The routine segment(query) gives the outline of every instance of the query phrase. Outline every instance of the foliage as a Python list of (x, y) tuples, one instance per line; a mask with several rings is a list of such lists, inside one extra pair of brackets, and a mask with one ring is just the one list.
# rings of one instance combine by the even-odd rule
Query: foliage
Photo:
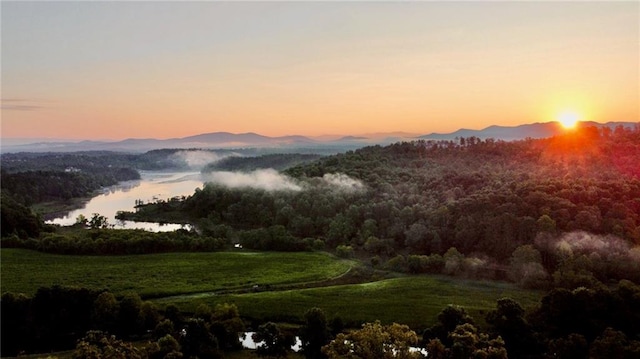
[(220, 347), (227, 350), (237, 350), (241, 348), (241, 344), (239, 340), (238, 333), (245, 332), (245, 326), (240, 316), (238, 308), (235, 304), (222, 303), (216, 305), (211, 318), (211, 330), (218, 340)]
[(87, 231), (82, 228), (73, 228), (55, 233), (44, 233), (37, 239), (11, 237), (3, 238), (1, 243), (3, 248), (24, 248), (49, 253), (67, 254), (102, 255), (143, 254), (175, 252), (208, 252), (222, 250), (229, 243), (225, 239), (206, 236), (184, 230), (179, 230), (172, 232), (161, 232), (155, 233), (142, 230), (107, 230), (108, 223), (105, 217), (95, 213), (90, 222), (91, 231)]
[[(303, 185), (300, 191), (270, 191), (249, 188), (235, 189), (209, 183), (185, 200), (170, 204), (144, 205), (135, 215), (138, 219), (163, 217), (178, 220), (197, 220), (199, 228), (225, 234), (226, 238), (239, 238), (247, 245), (264, 250), (274, 249), (305, 250), (311, 248), (308, 238), (324, 242), (324, 247), (342, 253), (349, 246), (356, 255), (362, 252), (386, 261), (399, 254), (406, 257), (391, 264), (398, 270), (409, 272), (431, 272), (440, 267), (437, 261), (426, 270), (420, 259), (407, 255), (444, 256), (452, 247), (458, 251), (445, 258), (441, 273), (491, 279), (512, 278), (524, 286), (542, 288), (575, 278), (576, 284), (587, 283), (590, 274), (594, 278), (589, 285), (612, 280), (629, 279), (640, 282), (640, 268), (631, 261), (629, 252), (595, 253), (597, 261), (580, 272), (567, 268), (558, 244), (574, 233), (588, 233), (611, 245), (620, 239), (628, 249), (640, 243), (640, 175), (635, 164), (640, 163), (640, 128), (618, 128), (613, 131), (584, 127), (569, 134), (546, 139), (506, 142), (489, 139), (468, 138), (457, 141), (421, 141), (397, 143), (385, 147), (375, 146), (321, 158), (314, 162), (288, 169), (284, 172)], [(337, 175), (363, 184), (361, 188), (348, 190), (330, 183), (326, 178)], [(540, 260), (523, 261), (515, 251), (523, 245), (540, 252)], [(560, 269), (559, 279), (554, 281), (553, 274)]]
[(75, 169), (71, 171), (67, 170), (44, 170), (40, 169), (32, 171), (9, 173), (3, 169), (1, 175), (2, 189), (10, 194), (20, 202), (29, 205), (37, 203), (56, 200), (60, 201), (89, 196), (95, 191), (103, 187), (114, 185), (121, 181), (140, 179), (140, 175), (136, 170), (129, 168), (114, 168), (96, 164), (85, 170)]
[(489, 312), (486, 317), (486, 322), (492, 327), (494, 334), (502, 338), (506, 343), (506, 347), (511, 357), (522, 357), (540, 355), (542, 350), (542, 344), (537, 342), (533, 329), (529, 324), (524, 317), (525, 311), (523, 307), (517, 302), (510, 298), (502, 298), (497, 301), (496, 309)]
[(146, 357), (139, 349), (135, 348), (132, 344), (116, 339), (116, 337), (100, 331), (89, 331), (84, 338), (79, 341), (73, 354), (73, 359), (98, 359), (102, 358), (117, 359), (142, 359)]
[(384, 326), (378, 321), (364, 324), (361, 329), (351, 332), (345, 334), (341, 333), (332, 341), (322, 349), (328, 358), (371, 359), (397, 358), (401, 359), (422, 358), (421, 354), (411, 350), (411, 346), (417, 344), (418, 340), (416, 333), (410, 330), (408, 326), (395, 323), (390, 325)]
[(43, 225), (42, 220), (27, 207), (17, 201), (3, 189), (0, 200), (0, 215), (1, 221), (0, 225), (1, 237), (7, 237), (13, 234), (23, 240), (28, 238), (38, 237), (43, 229)]
[[(640, 315), (640, 287), (628, 281), (623, 281), (611, 289), (554, 289), (542, 299), (539, 306), (528, 313), (519, 303), (509, 298), (501, 298), (486, 316), (486, 326), (477, 325), (461, 306), (447, 306), (437, 316), (438, 323), (425, 332), (423, 342), (431, 358), (506, 358), (508, 354), (512, 358), (546, 357), (635, 358), (640, 352), (640, 342), (636, 339), (640, 333), (639, 321)], [(220, 304), (213, 310), (201, 304), (193, 317), (181, 320), (169, 305), (164, 312), (165, 319), (156, 326), (154, 341), (143, 350), (117, 339), (114, 335), (92, 329), (104, 327), (101, 317), (108, 322), (115, 316), (121, 322), (126, 315), (128, 328), (115, 326), (115, 336), (137, 338), (145, 332), (144, 327), (134, 324), (148, 311), (153, 311), (155, 307), (142, 303), (136, 295), (126, 295), (113, 301), (112, 295), (81, 289), (55, 287), (40, 289), (34, 297), (4, 293), (1, 301), (3, 316), (3, 355), (14, 355), (21, 351), (47, 351), (71, 346), (80, 333), (88, 333), (78, 342), (74, 356), (80, 358), (123, 357), (157, 358), (166, 357), (187, 357), (216, 358), (220, 356), (219, 345), (227, 338), (245, 329), (239, 323), (239, 311), (234, 304)], [(419, 347), (418, 336), (407, 326), (394, 323), (388, 326), (376, 321), (366, 323), (358, 330), (337, 333), (336, 338), (323, 347), (322, 351), (328, 358), (419, 358), (422, 352), (410, 347)], [(253, 340), (266, 342), (256, 351), (261, 356), (284, 357), (293, 343), (293, 337), (271, 321), (259, 326)], [(300, 331), (307, 357), (320, 357), (311, 348), (328, 340), (328, 328), (324, 310), (313, 308), (305, 312), (303, 325)], [(96, 316), (90, 313), (110, 313), (109, 308), (118, 308), (116, 314)], [(423, 310), (415, 307), (411, 311), (417, 313)], [(172, 317), (180, 324), (174, 327)], [(216, 328), (227, 328), (225, 333)]]
[(218, 344), (217, 340), (209, 330), (209, 324), (203, 320), (198, 318), (192, 318), (187, 321), (179, 340), (184, 356), (188, 358), (195, 357), (206, 359), (219, 358), (221, 355), (218, 350)]
[(302, 350), (306, 358), (318, 359), (327, 357), (320, 351), (323, 346), (329, 343), (331, 337), (326, 316), (323, 310), (315, 306), (304, 313), (304, 323), (300, 330), (299, 334), (302, 344)]
[(295, 343), (295, 338), (291, 335), (282, 332), (277, 324), (272, 322), (268, 322), (260, 326), (252, 336), (252, 338), (256, 343), (260, 343), (257, 347), (256, 352), (259, 357), (281, 358), (286, 357), (288, 352), (293, 344)]
[(279, 170), (284, 170), (296, 166), (311, 162), (322, 157), (321, 155), (311, 154), (287, 153), (281, 154), (270, 154), (258, 156), (246, 157), (230, 156), (208, 165), (203, 168), (202, 172), (205, 173), (213, 171), (249, 171), (262, 168), (263, 169), (269, 168)]

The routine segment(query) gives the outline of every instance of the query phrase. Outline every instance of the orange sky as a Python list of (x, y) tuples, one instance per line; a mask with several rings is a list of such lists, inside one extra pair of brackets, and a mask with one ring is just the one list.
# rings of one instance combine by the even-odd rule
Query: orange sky
[(99, 2), (2, 2), (2, 138), (124, 139), (181, 137), (207, 132), (255, 132), (270, 136), (287, 135), (355, 134), (402, 131), (419, 134), (454, 131), (458, 129), (552, 121), (564, 110), (579, 112), (584, 121), (639, 121), (640, 7), (639, 2), (311, 2), (192, 2)]

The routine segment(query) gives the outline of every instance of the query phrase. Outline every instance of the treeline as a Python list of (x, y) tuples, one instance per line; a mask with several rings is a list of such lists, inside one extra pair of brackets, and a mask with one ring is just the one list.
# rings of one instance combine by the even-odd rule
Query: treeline
[(10, 235), (15, 235), (16, 237), (25, 239), (30, 238), (37, 238), (45, 227), (41, 218), (32, 212), (30, 208), (18, 202), (11, 196), (5, 193), (5, 191), (1, 191), (0, 206), (0, 217), (1, 221), (0, 226), (1, 236), (4, 238)]
[[(311, 308), (300, 318), (295, 318), (300, 329), (287, 331), (273, 322), (261, 323), (242, 317), (234, 304), (221, 304), (213, 308), (201, 303), (193, 313), (184, 313), (172, 304), (162, 309), (132, 293), (117, 297), (110, 292), (64, 287), (40, 288), (33, 297), (10, 293), (3, 294), (0, 303), (2, 311), (2, 356), (75, 348), (74, 358), (105, 358), (116, 351), (127, 358), (165, 358), (186, 357), (219, 358), (229, 351), (241, 349), (239, 335), (245, 331), (248, 322), (255, 329), (253, 340), (265, 342), (256, 352), (260, 357), (285, 357), (294, 343), (294, 335), (299, 335), (302, 342), (302, 353), (308, 358), (381, 358), (385, 357), (422, 358), (425, 348), (429, 358), (596, 358), (637, 358), (640, 353), (640, 287), (628, 281), (621, 281), (611, 288), (587, 289), (554, 289), (542, 298), (538, 306), (527, 311), (517, 302), (509, 298), (498, 299), (494, 310), (488, 311), (482, 321), (472, 318), (463, 307), (448, 305), (420, 335), (406, 326), (399, 324), (364, 323), (360, 329), (346, 331), (339, 316), (329, 320), (321, 308)], [(145, 342), (142, 346), (133, 346), (129, 341)]]
[(99, 228), (87, 230), (83, 228), (78, 228), (74, 230), (66, 230), (62, 233), (49, 232), (40, 234), (39, 238), (21, 238), (16, 235), (3, 238), (1, 243), (3, 248), (22, 248), (35, 250), (48, 253), (76, 255), (116, 255), (162, 253), (173, 252), (206, 252), (217, 251), (230, 246), (230, 242), (226, 239), (199, 235), (193, 231), (181, 230), (170, 232), (161, 232), (155, 233), (142, 230), (132, 230), (128, 229), (112, 230)]
[(3, 170), (11, 173), (41, 170), (45, 171), (76, 170), (87, 172), (109, 168), (133, 168), (141, 170), (147, 170), (184, 169), (188, 167), (184, 157), (175, 154), (181, 153), (186, 154), (197, 152), (210, 152), (214, 154), (234, 153), (229, 150), (219, 150), (211, 151), (196, 149), (159, 149), (141, 153), (129, 153), (105, 151), (93, 151), (62, 153), (30, 153), (26, 152), (14, 153), (4, 153), (0, 158)]
[(281, 154), (270, 154), (252, 157), (244, 157), (234, 156), (223, 158), (222, 160), (209, 164), (203, 168), (202, 172), (221, 171), (252, 171), (258, 169), (264, 169), (271, 168), (279, 171), (311, 162), (323, 157), (322, 155), (312, 154), (290, 153), (283, 153)]
[[(640, 139), (640, 126), (633, 129), (620, 127), (614, 130), (586, 127), (564, 135), (548, 139), (507, 142), (466, 138), (446, 142), (422, 141), (398, 143), (385, 147), (375, 146), (324, 158), (307, 165), (291, 168), (285, 172), (301, 184), (301, 190), (269, 191), (251, 188), (231, 189), (211, 182), (185, 200), (140, 206), (132, 217), (137, 219), (170, 218), (195, 222), (201, 232), (215, 237), (224, 236), (249, 248), (281, 250), (285, 248), (305, 250), (310, 247), (333, 249), (349, 247), (356, 256), (370, 256), (379, 264), (394, 259), (389, 267), (408, 268), (400, 259), (412, 255), (443, 255), (452, 248), (474, 264), (465, 268), (478, 268), (499, 278), (519, 247), (530, 245), (538, 253), (531, 265), (548, 281), (555, 281), (551, 276), (571, 275), (592, 277), (598, 280), (638, 278), (634, 247), (640, 243)], [(363, 182), (362, 189), (336, 186), (325, 180), (327, 176)], [(615, 265), (619, 261), (632, 264)]]
[[(111, 334), (125, 340), (147, 340), (149, 344), (144, 353), (145, 357), (161, 358), (173, 351), (180, 352), (186, 357), (214, 358), (220, 356), (220, 350), (241, 349), (238, 334), (244, 331), (244, 324), (235, 305), (219, 305), (213, 310), (203, 305), (190, 315), (171, 305), (161, 310), (153, 302), (143, 301), (135, 292), (118, 297), (108, 291), (102, 291), (54, 286), (50, 288), (40, 288), (32, 298), (22, 294), (4, 293), (0, 301), (2, 312), (2, 356), (14, 356), (21, 353), (41, 353), (78, 347), (76, 355), (93, 358), (110, 357), (104, 351), (107, 345), (120, 344), (123, 350), (136, 354), (132, 346), (112, 339)], [(171, 349), (167, 350), (166, 345), (170, 345)], [(131, 357), (123, 353), (122, 357)], [(89, 355), (93, 350), (94, 356)]]
[(425, 330), (422, 339), (430, 358), (530, 358), (636, 358), (640, 353), (640, 327), (635, 319), (640, 313), (637, 306), (640, 287), (627, 281), (621, 281), (613, 289), (603, 288), (597, 290), (581, 288), (573, 290), (555, 289), (543, 297), (539, 305), (528, 312), (512, 299), (504, 298), (497, 301), (496, 309), (489, 312), (485, 315), (486, 328), (481, 327), (461, 307), (449, 306), (438, 315), (438, 323)]
[(97, 151), (95, 152), (61, 153), (14, 153), (2, 154), (0, 178), (3, 193), (21, 204), (28, 206), (39, 203), (53, 201), (65, 202), (71, 199), (87, 197), (100, 188), (114, 185), (121, 181), (140, 179), (140, 175), (136, 169), (150, 166), (151, 161), (145, 160), (139, 155)]
[(136, 170), (129, 168), (107, 168), (93, 169), (88, 172), (73, 169), (62, 171), (44, 171), (40, 170), (12, 173), (2, 172), (0, 176), (2, 183), (2, 190), (7, 193), (17, 201), (26, 205), (50, 201), (62, 201), (89, 196), (101, 188), (114, 185), (121, 181), (140, 179), (140, 175)]

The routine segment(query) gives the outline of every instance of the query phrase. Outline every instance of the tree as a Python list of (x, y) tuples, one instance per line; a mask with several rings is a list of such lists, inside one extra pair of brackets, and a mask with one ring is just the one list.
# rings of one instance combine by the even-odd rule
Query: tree
[(89, 331), (78, 343), (73, 354), (73, 359), (99, 359), (103, 358), (108, 359), (141, 359), (146, 356), (138, 349), (131, 344), (118, 339), (114, 336), (100, 331)]
[(180, 342), (184, 356), (188, 358), (191, 357), (197, 357), (203, 359), (208, 359), (219, 358), (218, 345), (216, 338), (211, 333), (207, 324), (204, 320), (197, 318), (192, 318), (187, 321), (186, 324), (181, 333)]
[(113, 293), (105, 291), (99, 295), (93, 303), (92, 316), (93, 327), (109, 332), (114, 330), (118, 316), (119, 306), (118, 302)]
[(411, 346), (417, 344), (418, 338), (415, 332), (410, 330), (408, 326), (395, 323), (384, 327), (379, 321), (372, 323), (367, 323), (363, 325), (362, 329), (351, 332), (347, 334), (342, 333), (338, 334), (334, 340), (321, 349), (330, 359), (344, 358), (351, 359), (409, 359), (420, 358), (423, 356), (419, 352), (412, 350)]
[(328, 326), (326, 317), (324, 311), (319, 308), (315, 307), (308, 310), (304, 315), (305, 322), (300, 331), (300, 337), (302, 344), (302, 350), (306, 358), (323, 358), (327, 357), (322, 353), (322, 347), (330, 341), (331, 337)]
[(142, 326), (142, 319), (140, 313), (141, 313), (142, 301), (137, 293), (128, 293), (120, 300), (120, 308), (118, 318), (118, 332), (127, 337), (140, 333)]
[(295, 343), (295, 339), (293, 336), (282, 333), (278, 325), (272, 322), (268, 322), (258, 327), (257, 331), (252, 336), (253, 341), (258, 344), (256, 351), (257, 355), (263, 357), (283, 358), (286, 357), (288, 352)]
[(206, 303), (202, 303), (197, 306), (197, 307), (194, 313), (194, 317), (197, 318), (204, 320), (207, 323), (211, 321), (213, 313), (209, 305), (205, 304)]
[(428, 359), (445, 359), (449, 356), (449, 351), (440, 340), (436, 338), (437, 339), (432, 339), (427, 342), (426, 348), (428, 355)]
[(548, 355), (558, 359), (581, 358), (587, 358), (589, 353), (589, 344), (583, 335), (573, 333), (566, 337), (551, 339), (548, 346)]
[(3, 188), (0, 197), (0, 235), (4, 237), (15, 234), (24, 239), (31, 237), (37, 237), (40, 233), (43, 227), (42, 220), (27, 207), (17, 201), (11, 196), (5, 193), (4, 187), (5, 183), (2, 182)]
[(473, 324), (474, 322), (473, 318), (467, 314), (466, 310), (463, 307), (455, 305), (448, 305), (437, 315), (438, 323), (426, 330), (423, 335), (423, 341), (428, 343), (432, 339), (437, 338), (444, 346), (451, 346), (451, 342), (449, 334), (451, 332), (458, 326), (466, 323)]
[(458, 251), (455, 247), (452, 247), (447, 250), (443, 256), (444, 262), (445, 262), (444, 271), (445, 274), (454, 275), (459, 274), (465, 270), (465, 264), (464, 260), (465, 258), (463, 254)]
[(216, 305), (211, 317), (212, 319), (211, 330), (217, 339), (220, 347), (226, 349), (241, 349), (242, 345), (237, 334), (245, 331), (245, 327), (238, 310), (237, 306), (233, 304), (224, 303)]
[(141, 306), (140, 311), (140, 317), (143, 329), (147, 330), (151, 330), (155, 328), (159, 322), (160, 317), (157, 306), (153, 303), (149, 301), (144, 301)]
[(476, 327), (469, 323), (465, 323), (456, 327), (450, 334), (451, 339), (453, 344), (450, 349), (450, 359), (456, 359), (479, 358), (504, 359), (508, 359), (507, 351), (504, 347), (505, 344), (501, 337), (490, 339), (488, 335), (484, 333), (479, 333)]
[(165, 359), (172, 358), (182, 358), (183, 356), (179, 342), (172, 336), (167, 334), (156, 341), (157, 346), (156, 351), (157, 352), (151, 353), (150, 358), (161, 358)]
[(103, 228), (107, 228), (109, 225), (108, 221), (106, 217), (97, 213), (93, 213), (92, 217), (91, 218), (88, 223), (90, 228), (93, 229)]
[(338, 245), (336, 248), (336, 254), (338, 257), (345, 258), (349, 258), (353, 257), (354, 253), (354, 249), (350, 246), (344, 245)]
[(489, 312), (486, 317), (486, 322), (492, 326), (496, 334), (503, 338), (506, 344), (506, 348), (511, 355), (515, 357), (520, 357), (529, 354), (537, 354), (541, 349), (535, 339), (533, 331), (531, 327), (524, 318), (525, 311), (520, 304), (510, 298), (503, 298), (498, 300), (496, 309)]
[(89, 221), (84, 214), (79, 214), (76, 218), (75, 226), (76, 225), (83, 227), (86, 227)]
[(155, 326), (153, 333), (153, 337), (157, 339), (159, 339), (167, 335), (172, 335), (175, 331), (173, 322), (169, 319), (164, 319)]
[(627, 337), (624, 333), (615, 330), (611, 328), (606, 328), (602, 334), (593, 342), (589, 351), (589, 357), (594, 359), (615, 358), (637, 358), (640, 353), (640, 343), (637, 341), (629, 341)]
[(0, 309), (1, 317), (0, 324), (1, 342), (2, 346), (1, 351), (2, 356), (14, 356), (18, 355), (20, 351), (28, 351), (33, 344), (32, 335), (32, 331), (26, 320), (30, 315), (31, 298), (23, 294), (15, 294), (11, 292), (7, 292), (2, 294), (0, 301)]
[(510, 273), (511, 279), (518, 283), (521, 286), (527, 288), (540, 288), (546, 286), (548, 279), (548, 275), (542, 264), (541, 253), (531, 245), (523, 245), (516, 248), (512, 254), (510, 261)]
[(405, 236), (405, 244), (410, 248), (416, 252), (421, 253), (426, 253), (429, 248), (428, 238), (427, 237), (430, 232), (428, 228), (424, 224), (420, 223), (414, 223), (404, 232)]
[(536, 223), (537, 224), (537, 228), (539, 232), (543, 232), (551, 234), (554, 234), (556, 231), (556, 221), (552, 219), (549, 215), (545, 214), (541, 216), (540, 216)]

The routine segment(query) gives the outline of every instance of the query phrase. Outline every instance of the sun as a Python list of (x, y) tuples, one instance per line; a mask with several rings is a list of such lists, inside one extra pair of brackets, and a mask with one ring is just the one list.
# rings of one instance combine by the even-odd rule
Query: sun
[(571, 111), (565, 111), (561, 113), (560, 113), (557, 117), (558, 122), (566, 129), (571, 129), (575, 128), (578, 123), (580, 119), (580, 117), (578, 113)]

